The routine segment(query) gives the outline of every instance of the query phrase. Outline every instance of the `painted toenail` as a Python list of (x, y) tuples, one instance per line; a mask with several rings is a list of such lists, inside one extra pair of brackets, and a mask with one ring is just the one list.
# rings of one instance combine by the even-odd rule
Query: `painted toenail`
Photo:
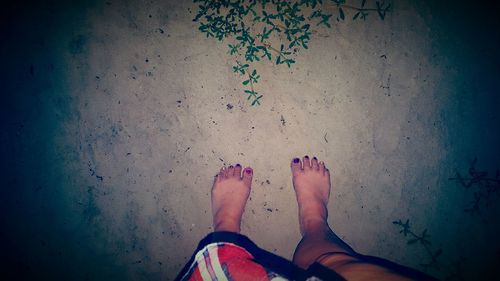
[(295, 163), (299, 163), (300, 159), (298, 158), (294, 158), (293, 161)]
[(307, 155), (304, 156), (305, 159), (309, 159), (309, 156)]
[(240, 167), (242, 166), (238, 163), (237, 165), (236, 163), (236, 167)]
[(233, 168), (232, 164), (231, 166), (230, 164), (229, 168)]
[(317, 158), (315, 157), (312, 158), (315, 160), (317, 160)]
[(252, 170), (251, 169), (247, 169), (246, 172), (247, 174), (251, 174), (252, 172)]

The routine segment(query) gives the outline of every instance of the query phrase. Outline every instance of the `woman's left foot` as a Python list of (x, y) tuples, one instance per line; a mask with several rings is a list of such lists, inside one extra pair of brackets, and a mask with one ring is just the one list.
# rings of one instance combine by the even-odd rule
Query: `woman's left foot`
[(252, 169), (248, 167), (242, 170), (241, 164), (237, 164), (236, 166), (229, 166), (229, 168), (221, 168), (220, 172), (216, 175), (212, 189), (212, 207), (214, 231), (227, 231), (239, 233), (240, 231), (241, 220), (248, 197), (250, 192), (253, 173)]

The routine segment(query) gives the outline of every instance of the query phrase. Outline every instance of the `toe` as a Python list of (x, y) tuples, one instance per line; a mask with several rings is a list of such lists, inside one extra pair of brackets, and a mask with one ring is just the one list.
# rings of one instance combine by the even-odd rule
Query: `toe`
[(253, 175), (253, 171), (250, 167), (246, 167), (243, 171), (243, 180), (249, 187), (251, 184)]
[(294, 158), (291, 163), (291, 165), (292, 175), (294, 176), (301, 172), (302, 170), (301, 163), (299, 158)]
[(325, 172), (325, 166), (323, 161), (320, 161), (319, 164), (319, 170), (323, 175)]
[(220, 180), (224, 179), (226, 174), (226, 170), (225, 167), (221, 167), (218, 177), (219, 181)]
[(319, 165), (317, 157), (313, 157), (311, 163), (312, 169), (315, 170), (319, 170)]
[(230, 165), (227, 170), (227, 177), (233, 177), (234, 173), (234, 167), (231, 165)]
[(236, 164), (234, 168), (234, 175), (240, 178), (241, 178), (241, 172), (242, 168), (240, 164)]
[(310, 170), (311, 168), (311, 162), (309, 158), (310, 157), (306, 155), (306, 156), (303, 157), (303, 169), (306, 170)]

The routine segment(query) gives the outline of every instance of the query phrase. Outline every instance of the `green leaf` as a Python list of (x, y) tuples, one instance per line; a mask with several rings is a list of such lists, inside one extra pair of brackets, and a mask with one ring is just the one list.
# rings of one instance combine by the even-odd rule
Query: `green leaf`
[(339, 15), (341, 20), (344, 20), (345, 19), (345, 15), (343, 10), (340, 6), (339, 8)]
[(251, 105), (254, 106), (255, 104), (260, 105), (260, 101), (259, 101), (263, 96), (264, 95), (259, 95), (252, 103)]
[(353, 20), (355, 20), (359, 17), (360, 13), (361, 12), (357, 12), (353, 17)]
[(385, 8), (384, 6), (384, 2), (380, 3), (379, 1), (376, 1), (377, 11), (381, 20), (384, 20), (386, 13), (390, 9), (391, 5), (392, 4), (388, 4)]
[(365, 6), (366, 2), (366, 0), (362, 0), (361, 7), (363, 8)]
[(288, 67), (292, 66), (290, 65), (296, 62), (292, 59), (288, 59), (286, 61), (285, 59), (285, 63), (287, 64)]
[(254, 69), (251, 75), (251, 76), (255, 76), (257, 72), (255, 69)]
[(324, 24), (326, 26), (330, 28), (332, 26), (329, 23), (330, 16), (331, 17), (333, 16), (330, 14), (324, 14), (326, 15), (321, 15), (322, 20), (316, 25), (319, 26), (320, 24)]
[(246, 80), (242, 82), (243, 85), (247, 85), (250, 81), (251, 80)]
[(361, 20), (362, 18), (365, 22), (366, 20), (366, 16), (367, 18), (368, 13), (365, 12), (361, 12)]

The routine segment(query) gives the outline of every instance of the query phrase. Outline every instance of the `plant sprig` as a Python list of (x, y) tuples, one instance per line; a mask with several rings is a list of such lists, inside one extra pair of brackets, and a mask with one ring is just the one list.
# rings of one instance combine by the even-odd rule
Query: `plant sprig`
[(444, 263), (439, 259), (444, 251), (440, 248), (433, 250), (429, 235), (426, 228), (420, 235), (411, 230), (410, 221), (408, 218), (404, 223), (402, 220), (393, 221), (392, 223), (400, 228), (400, 233), (409, 238), (407, 241), (407, 245), (421, 245), (424, 249), (427, 255), (427, 259), (419, 265), (427, 272), (431, 269), (444, 272), (447, 276), (444, 280), (460, 280), (464, 281), (463, 274), (463, 268), (466, 262), (465, 258), (461, 257), (457, 260), (453, 260), (448, 263)]
[(400, 233), (409, 238), (407, 241), (407, 245), (418, 244), (422, 245), (426, 252), (428, 257), (428, 260), (420, 264), (426, 272), (430, 267), (431, 268), (439, 269), (440, 265), (438, 258), (442, 253), (442, 249), (433, 250), (431, 247), (430, 235), (427, 233), (427, 229), (425, 229), (419, 234), (412, 232), (409, 219), (408, 218), (404, 224), (402, 220), (393, 221), (392, 223), (400, 227)]
[[(267, 0), (192, 0), (198, 4), (198, 11), (193, 21), (199, 22), (199, 30), (208, 37), (213, 37), (221, 41), (227, 38), (234, 41), (228, 45), (230, 55), (236, 57), (237, 64), (232, 68), (235, 73), (248, 76), (243, 82), (243, 86), (251, 86), (245, 92), (252, 105), (259, 105), (263, 96), (256, 93), (252, 87), (258, 82), (259, 75), (251, 64), (266, 59), (277, 65), (286, 65), (290, 68), (296, 61), (294, 54), (301, 48), (307, 49), (312, 36), (311, 25), (318, 27), (323, 26), (330, 28), (333, 14), (323, 11), (333, 9), (321, 0), (299, 0), (293, 1)], [(337, 21), (343, 21), (346, 17), (345, 9), (356, 11), (351, 20), (361, 19), (365, 20), (369, 12), (377, 12), (382, 21), (391, 8), (391, 3), (387, 4), (383, 1), (375, 1), (375, 8), (365, 8), (366, 0), (361, 0), (359, 6), (346, 5), (346, 0), (330, 0), (338, 14)], [(280, 49), (273, 46), (273, 42), (279, 42)], [(245, 63), (241, 64), (238, 60), (244, 59)], [(251, 73), (247, 73), (249, 68), (253, 69)]]
[(494, 199), (494, 195), (499, 196), (500, 194), (500, 170), (496, 169), (495, 176), (490, 176), (487, 171), (481, 171), (477, 170), (476, 165), (478, 160), (476, 156), (472, 161), (469, 167), (468, 172), (468, 176), (464, 176), (460, 173), (456, 171), (456, 176), (448, 179), (459, 183), (460, 185), (466, 189), (474, 189), (474, 198), (469, 206), (463, 211), (471, 213), (479, 213), (481, 210), (481, 205), (485, 205), (487, 207), (490, 201)]

